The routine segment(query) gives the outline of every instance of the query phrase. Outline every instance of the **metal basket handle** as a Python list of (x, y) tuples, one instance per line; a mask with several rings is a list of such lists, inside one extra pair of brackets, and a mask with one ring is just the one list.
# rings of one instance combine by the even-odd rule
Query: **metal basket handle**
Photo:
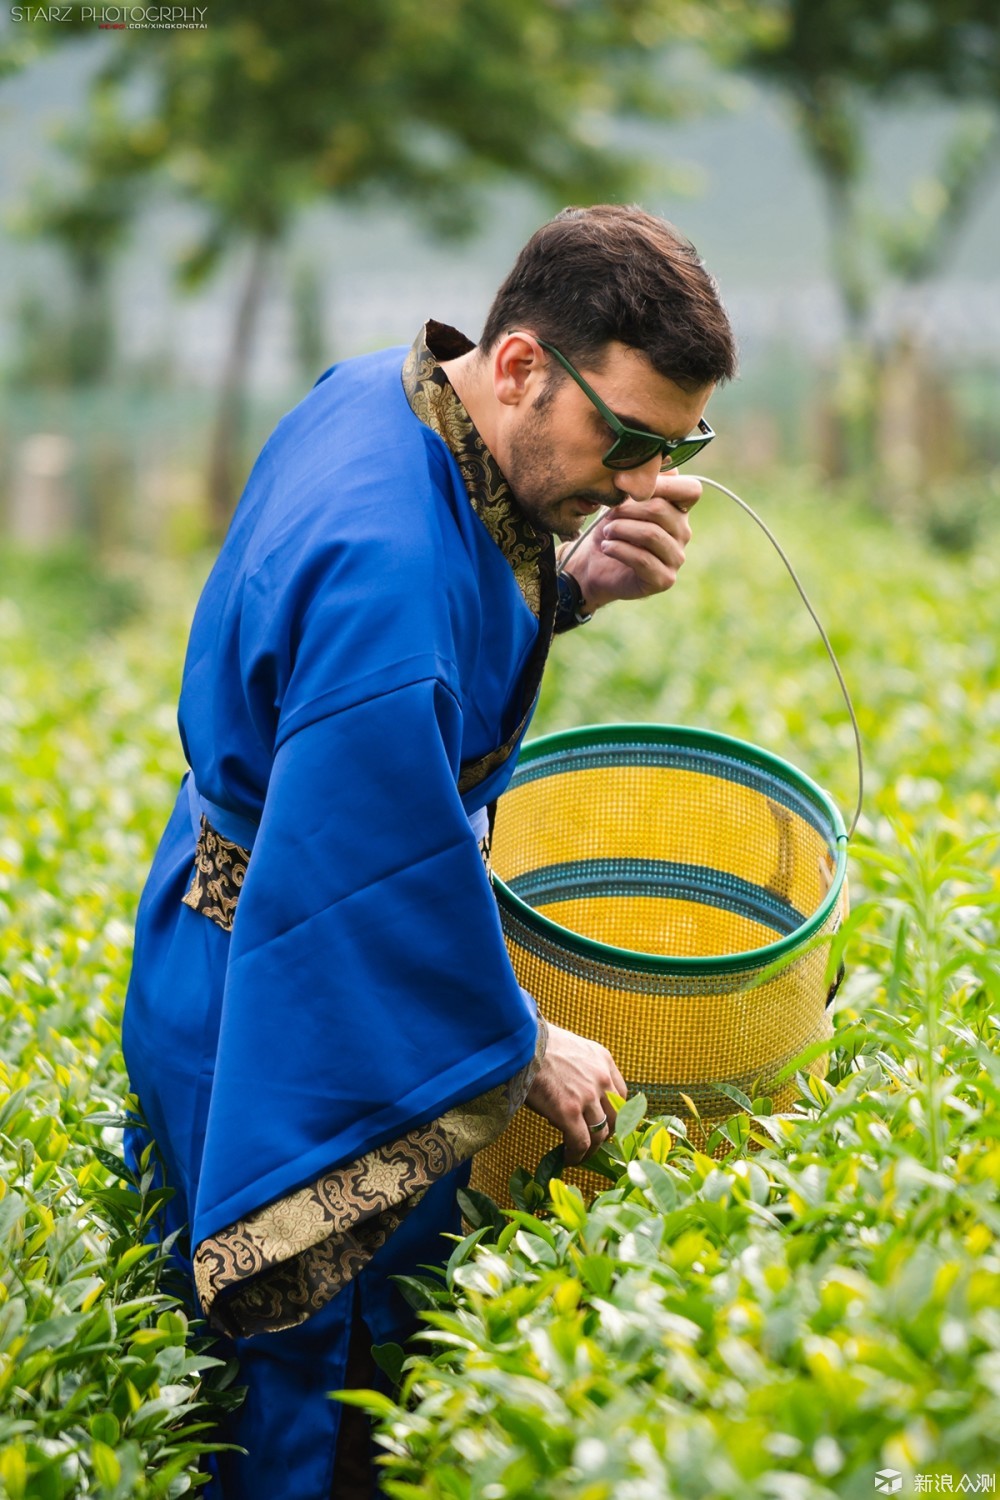
[[(848, 831), (848, 840), (854, 835), (862, 810), (864, 790), (864, 768), (861, 736), (854, 707), (843, 674), (829, 638), (790, 561), (782, 547), (768, 526), (752, 507), (733, 491), (716, 480), (703, 475), (691, 475), (690, 477), (721, 492), (732, 500), (753, 519), (771, 543), (787, 570), (804, 604), (817, 629), (835, 672), (846, 705), (853, 731), (856, 753), (858, 789), (856, 806)], [(590, 528), (563, 553), (558, 566), (559, 572), (588, 533), (602, 518), (602, 513), (596, 517)]]

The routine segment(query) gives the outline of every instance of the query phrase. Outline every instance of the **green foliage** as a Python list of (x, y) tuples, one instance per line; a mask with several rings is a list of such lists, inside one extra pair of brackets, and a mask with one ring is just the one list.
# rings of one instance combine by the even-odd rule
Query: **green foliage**
[[(127, 1172), (101, 1142), (116, 1116), (84, 1114), (100, 1099), (89, 1067), (66, 1060), (46, 1066), (37, 1058), (32, 1067), (0, 1069), (6, 1099), (0, 1115), (0, 1172), (4, 1184), (0, 1220), (4, 1246), (0, 1258), (0, 1492), (14, 1500), (97, 1493), (111, 1497), (173, 1497), (191, 1489), (193, 1464), (212, 1445), (203, 1437), (212, 1411), (200, 1391), (202, 1375), (222, 1363), (196, 1347), (187, 1348), (188, 1319), (161, 1285), (165, 1257), (153, 1244), (138, 1243), (162, 1199), (145, 1175), (137, 1193), (119, 1185)], [(69, 1060), (71, 1047), (63, 1036), (57, 1053)]]
[(58, 651), (68, 637), (85, 637), (94, 632), (107, 632), (123, 625), (142, 611), (142, 586), (135, 577), (108, 574), (88, 547), (76, 545), (42, 552), (18, 551), (8, 546), (0, 547), (0, 571), (5, 579), (3, 607), (9, 612), (11, 621), (15, 620)]
[[(193, 1489), (198, 1455), (212, 1448), (206, 1429), (223, 1398), (220, 1366), (197, 1340), (188, 1345), (188, 1319), (165, 1275), (165, 1254), (143, 1241), (160, 1201), (149, 1161), (135, 1184), (121, 1159), (121, 1115), (125, 1086), (117, 1032), (130, 955), (135, 898), (177, 773), (171, 712), (159, 697), (176, 673), (180, 638), (113, 644), (98, 628), (136, 614), (138, 585), (104, 578), (81, 561), (56, 557), (18, 570), (20, 604), (0, 599), (0, 1206), (0, 1494), (7, 1500), (56, 1500), (72, 1496), (173, 1498)], [(147, 670), (156, 686), (151, 701), (143, 686)]]
[(722, 1161), (689, 1147), (679, 1121), (646, 1122), (641, 1094), (621, 1111), (616, 1136), (600, 1154), (616, 1181), (587, 1208), (577, 1189), (553, 1178), (534, 1212), (510, 1211), (498, 1232), (491, 1220), (455, 1248), (444, 1284), (426, 1286), (434, 1301), (420, 1349), (403, 1361), (398, 1403), (368, 1403), (381, 1428), (387, 1493), (396, 1497), (658, 1497), (725, 1500), (865, 1495), (879, 1467), (977, 1478), (1000, 1463), (1000, 1210), (996, 1186), (1000, 1171), (1000, 840), (966, 842), (943, 832), (891, 853), (869, 849), (862, 858), (874, 894), (852, 921), (853, 996), (839, 1012), (839, 1045), (826, 1081), (799, 1073), (801, 1100), (794, 1113), (774, 1115), (767, 1100), (749, 1101), (708, 1146), (732, 1143)]
[[(733, 1116), (712, 1143), (726, 1159), (694, 1153), (677, 1122), (645, 1122), (640, 1098), (622, 1109), (620, 1135), (594, 1158), (609, 1187), (591, 1209), (559, 1179), (560, 1153), (515, 1178), (513, 1215), (471, 1196), (464, 1207), (476, 1231), (452, 1249), (446, 1282), (413, 1276), (404, 1290), (430, 1317), (420, 1350), (382, 1346), (379, 1363), (402, 1384), (399, 1400), (354, 1396), (380, 1417), (394, 1496), (600, 1500), (868, 1496), (877, 1467), (972, 1475), (1000, 1470), (1000, 1210), (1000, 984), (995, 774), (1000, 728), (999, 571), (991, 535), (961, 560), (874, 520), (859, 503), (793, 475), (767, 499), (748, 492), (787, 548), (830, 631), (856, 699), (867, 749), (868, 801), (854, 852), (847, 980), (837, 999), (837, 1043), (825, 1083), (803, 1076), (799, 1109), (777, 1117), (766, 1100), (733, 1097)], [(40, 561), (0, 598), (0, 1416), (0, 1495), (15, 1500), (77, 1495), (170, 1496), (194, 1484), (220, 1375), (185, 1338), (181, 1311), (141, 1233), (156, 1192), (124, 1198), (117, 1116), (125, 1087), (117, 1038), (137, 894), (182, 770), (173, 717), (184, 635), (199, 578), (147, 565), (124, 583)], [(852, 804), (852, 746), (834, 677), (789, 581), (752, 524), (723, 498), (705, 492), (682, 581), (670, 597), (608, 610), (555, 646), (535, 730), (629, 718), (700, 724), (744, 736), (792, 760)]]

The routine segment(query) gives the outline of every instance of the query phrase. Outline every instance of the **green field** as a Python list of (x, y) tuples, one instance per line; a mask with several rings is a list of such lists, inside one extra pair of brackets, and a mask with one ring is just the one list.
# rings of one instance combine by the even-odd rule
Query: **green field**
[[(879, 1467), (903, 1472), (904, 1492), (980, 1491), (1000, 1482), (1000, 1000), (997, 766), (1000, 747), (1000, 559), (995, 528), (961, 554), (875, 519), (857, 500), (789, 475), (767, 493), (747, 493), (782, 538), (829, 630), (857, 702), (869, 788), (850, 873), (855, 912), (829, 1079), (806, 1090), (794, 1119), (739, 1111), (729, 1160), (711, 1161), (639, 1120), (619, 1144), (621, 1181), (590, 1211), (559, 1185), (550, 1216), (461, 1248), (433, 1315), (444, 1341), (425, 1347), (405, 1378), (406, 1406), (387, 1411), (393, 1495), (569, 1500), (869, 1496)], [(0, 1107), (0, 1496), (176, 1496), (190, 1487), (221, 1372), (184, 1343), (185, 1325), (120, 1180), (118, 1116), (125, 1086), (117, 1040), (137, 894), (182, 769), (173, 718), (186, 626), (206, 561), (126, 565), (104, 572), (80, 561), (5, 559), (0, 590)], [(683, 578), (671, 597), (613, 609), (556, 645), (534, 730), (621, 719), (698, 724), (750, 739), (792, 761), (830, 790), (848, 817), (854, 798), (852, 735), (832, 672), (791, 584), (758, 531), (722, 497), (705, 495)]]

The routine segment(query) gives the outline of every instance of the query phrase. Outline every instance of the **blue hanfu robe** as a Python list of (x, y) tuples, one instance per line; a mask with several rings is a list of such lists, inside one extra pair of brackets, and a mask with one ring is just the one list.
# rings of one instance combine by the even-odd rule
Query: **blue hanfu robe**
[[(534, 1006), (514, 977), (471, 819), (504, 790), (530, 716), (552, 623), (552, 541), (525, 522), (483, 444), (453, 441), (443, 417), (466, 416), (422, 338), (409, 354), (409, 396), (400, 377), (407, 350), (395, 349), (336, 365), (278, 426), (256, 463), (196, 612), (184, 672), (178, 719), (188, 771), (153, 863), (140, 905), (123, 1040), (130, 1080), (174, 1193), (169, 1223), (189, 1225), (191, 1249), (318, 1176), (504, 1083), (531, 1063), (539, 1028)], [(299, 1329), (235, 1341), (251, 1396), (233, 1439), (258, 1445), (224, 1491), (243, 1500), (326, 1494), (340, 1407), (305, 1401), (303, 1363), (320, 1361), (321, 1393), (342, 1381), (350, 1316), (347, 1295), (340, 1294)], [(388, 1276), (447, 1253), (440, 1232), (458, 1228), (454, 1174), (436, 1183), (358, 1279), (365, 1319), (376, 1342), (405, 1337), (411, 1317)], [(191, 886), (202, 818), (222, 839), (250, 851), (228, 930), (183, 902)], [(442, 420), (420, 420), (411, 401), (420, 380)], [(294, 1433), (275, 1455), (266, 1435)]]

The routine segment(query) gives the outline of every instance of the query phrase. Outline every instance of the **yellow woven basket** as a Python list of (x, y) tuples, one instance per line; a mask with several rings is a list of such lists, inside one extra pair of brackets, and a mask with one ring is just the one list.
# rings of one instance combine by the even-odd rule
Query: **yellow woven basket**
[[(769, 1095), (777, 1113), (796, 1098), (795, 1081), (775, 1085), (781, 1068), (811, 1044), (831, 1036), (828, 943), (815, 941), (836, 931), (847, 910), (845, 827), (828, 795), (794, 767), (750, 744), (707, 731), (651, 725), (608, 725), (550, 735), (525, 747), (510, 787), (499, 803), (492, 845), (493, 877), (508, 949), (519, 982), (534, 996), (545, 1019), (607, 1045), (630, 1088), (645, 1093), (651, 1114), (678, 1114), (701, 1144), (716, 1121), (732, 1113), (733, 1104), (715, 1085), (731, 1084), (750, 1097)], [(524, 1108), (498, 1142), (475, 1159), (471, 1186), (509, 1206), (509, 1177), (517, 1165), (532, 1170), (560, 1137), (552, 1126)], [(603, 1184), (579, 1168), (566, 1176), (592, 1192)], [(825, 1055), (808, 1065), (815, 1074), (825, 1071)]]

